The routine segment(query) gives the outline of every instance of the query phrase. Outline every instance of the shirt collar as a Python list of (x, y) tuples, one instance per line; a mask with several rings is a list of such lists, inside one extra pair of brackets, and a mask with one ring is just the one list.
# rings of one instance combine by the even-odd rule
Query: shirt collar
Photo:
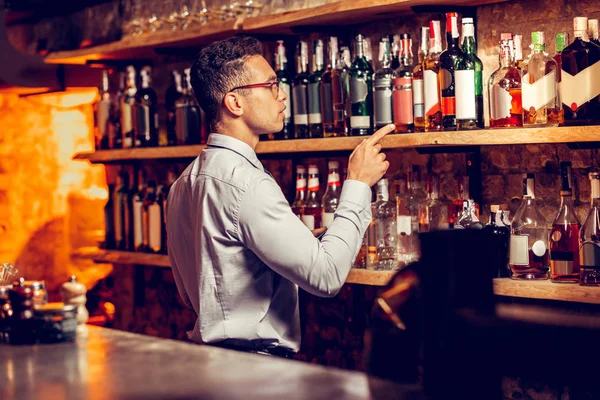
[(246, 143), (240, 140), (227, 135), (215, 133), (211, 133), (208, 138), (207, 146), (212, 147), (217, 147), (231, 150), (237, 153), (249, 161), (255, 167), (264, 172), (264, 168), (262, 164), (258, 159), (254, 150)]

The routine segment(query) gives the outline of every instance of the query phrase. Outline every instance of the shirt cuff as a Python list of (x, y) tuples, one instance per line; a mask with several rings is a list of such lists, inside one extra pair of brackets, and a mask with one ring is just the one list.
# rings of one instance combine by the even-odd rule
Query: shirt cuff
[(340, 196), (340, 202), (346, 201), (357, 205), (366, 211), (370, 211), (371, 201), (372, 195), (371, 188), (365, 183), (361, 181), (353, 180), (345, 180), (342, 188), (342, 192)]

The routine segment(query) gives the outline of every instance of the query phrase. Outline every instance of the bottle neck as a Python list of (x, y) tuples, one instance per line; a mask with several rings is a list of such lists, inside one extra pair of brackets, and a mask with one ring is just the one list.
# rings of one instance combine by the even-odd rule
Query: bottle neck
[(151, 80), (150, 76), (146, 74), (142, 74), (141, 83), (141, 87), (145, 89), (150, 88), (151, 86)]
[(356, 59), (363, 59), (365, 58), (364, 45), (364, 41), (362, 40), (357, 40), (356, 45)]
[(589, 40), (589, 36), (587, 30), (578, 30), (574, 32), (574, 35), (577, 40), (578, 39), (588, 42)]
[(476, 43), (475, 38), (472, 36), (465, 36), (463, 40), (463, 43), (462, 48), (463, 52), (470, 55), (475, 53)]
[(304, 175), (300, 175), (297, 177), (296, 184), (296, 200), (304, 200), (306, 197), (306, 189), (307, 183), (306, 178)]
[(103, 72), (102, 81), (102, 88), (103, 92), (108, 92), (109, 90), (109, 80), (108, 73), (105, 69)]
[(414, 59), (412, 49), (412, 43), (411, 39), (402, 39), (401, 45), (400, 64), (403, 66), (407, 67), (411, 67), (414, 63)]
[(340, 185), (340, 180), (339, 171), (337, 168), (333, 168), (329, 170), (328, 177), (328, 187), (330, 186), (334, 186), (336, 187)]
[(378, 184), (377, 189), (377, 201), (388, 201), (389, 199), (389, 192), (388, 185), (386, 184)]

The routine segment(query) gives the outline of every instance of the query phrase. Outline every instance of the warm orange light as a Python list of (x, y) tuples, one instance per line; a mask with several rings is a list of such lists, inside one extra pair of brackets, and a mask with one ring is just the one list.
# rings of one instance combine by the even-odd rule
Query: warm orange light
[(98, 97), (98, 90), (94, 88), (82, 88), (80, 89), (68, 89), (63, 92), (58, 92), (38, 95), (29, 99), (31, 100), (52, 107), (71, 108), (91, 104)]

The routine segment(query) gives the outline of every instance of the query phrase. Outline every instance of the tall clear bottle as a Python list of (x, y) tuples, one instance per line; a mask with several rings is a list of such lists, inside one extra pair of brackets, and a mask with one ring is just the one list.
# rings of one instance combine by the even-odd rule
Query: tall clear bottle
[(483, 64), (476, 54), (476, 43), (474, 33), (473, 18), (463, 18), (462, 23), (463, 31), (462, 56), (456, 61), (455, 80), (456, 110), (456, 121), (458, 130), (469, 129), (484, 129), (483, 81)]
[(579, 254), (579, 233), (581, 225), (574, 211), (572, 203), (572, 191), (571, 162), (560, 162), (561, 187), (560, 194), (561, 198), (561, 202), (559, 210), (553, 222), (550, 237), (550, 253), (551, 281), (558, 283), (575, 283), (579, 282), (579, 273), (580, 269)]
[(321, 109), (321, 114), (323, 125), (323, 137), (333, 137), (337, 136), (336, 133), (334, 117), (333, 87), (334, 73), (334, 69), (337, 65), (339, 56), (338, 43), (337, 37), (330, 37), (328, 44), (328, 59), (322, 76), (322, 80), (320, 85)]
[(180, 72), (174, 69), (171, 73), (171, 83), (165, 94), (165, 106), (167, 117), (166, 121), (167, 139), (167, 145), (172, 146), (177, 144), (176, 127), (176, 112), (175, 103), (183, 94), (182, 76)]
[(427, 214), (427, 226), (426, 231), (433, 231), (449, 229), (448, 216), (448, 204), (440, 198), (440, 190), (439, 177), (431, 174), (428, 178), (428, 186), (429, 196), (426, 204)]
[(391, 50), (389, 38), (382, 38), (379, 45), (380, 57), (380, 63), (381, 67), (375, 72), (373, 85), (374, 97), (374, 119), (375, 131), (387, 125), (393, 123), (392, 87), (392, 81), (394, 73), (391, 67)]
[(319, 39), (314, 41), (313, 64), (313, 70), (308, 79), (308, 112), (309, 134), (310, 138), (319, 138), (323, 137), (323, 130), (321, 112), (321, 108), (320, 87), (324, 70), (324, 50), (323, 41)]
[(591, 201), (590, 208), (585, 219), (580, 231), (580, 248), (579, 252), (580, 266), (580, 285), (585, 286), (600, 286), (600, 173), (596, 172), (592, 172), (588, 175), (591, 182)]
[(523, 127), (522, 104), (521, 77), (519, 70), (513, 64), (511, 54), (512, 42), (508, 40), (502, 40), (500, 46), (500, 68), (495, 71), (490, 77), (488, 86), (490, 121), (490, 128), (498, 128)]
[(523, 121), (523, 126), (558, 126), (561, 119), (563, 112), (558, 89), (558, 66), (555, 60), (548, 55), (545, 51), (545, 41), (543, 32), (532, 32), (533, 53), (530, 58), (524, 62), (521, 70), (522, 78), (522, 99)]
[(319, 173), (317, 165), (309, 165), (308, 170), (308, 186), (307, 197), (301, 218), (302, 222), (311, 230), (317, 229), (322, 227), (322, 207), (319, 186)]
[[(399, 67), (396, 69), (393, 80), (393, 116), (395, 127), (395, 133), (408, 132), (414, 132), (413, 93), (413, 75), (414, 65), (412, 49), (412, 41), (409, 34), (403, 34), (399, 36), (400, 42), (399, 46), (400, 48)], [(421, 90), (422, 88), (422, 79), (421, 81)]]
[(335, 68), (332, 73), (333, 114), (334, 122), (334, 136), (348, 136), (350, 127), (350, 114), (351, 114), (349, 98), (350, 86), (350, 75), (349, 71), (350, 65), (350, 52), (347, 46), (341, 47)]
[(308, 78), (308, 46), (306, 42), (300, 41), (297, 48), (297, 66), (296, 70), (297, 74), (294, 78), (292, 91), (293, 101), (292, 100), (294, 115), (294, 128), (295, 138), (300, 139), (309, 137), (308, 115), (308, 87), (309, 83)]
[(146, 174), (143, 169), (139, 169), (137, 173), (136, 185), (137, 189), (134, 194), (132, 204), (133, 226), (133, 248), (137, 251), (145, 251), (147, 247), (147, 237), (145, 233), (143, 222), (143, 204), (147, 193)]
[(389, 186), (388, 179), (384, 178), (377, 182), (377, 195), (375, 203), (373, 203), (373, 217), (375, 221), (376, 233), (377, 261), (377, 269), (382, 270), (390, 270), (398, 268), (397, 249), (396, 205), (389, 198)]
[(122, 97), (120, 105), (121, 113), (122, 141), (122, 148), (131, 148), (134, 146), (134, 142), (136, 118), (137, 116), (135, 110), (136, 103), (135, 96), (137, 91), (136, 80), (136, 72), (134, 66), (128, 66), (126, 69), (126, 87)]
[(191, 85), (190, 76), (191, 70), (188, 68), (184, 70), (184, 81), (183, 94), (175, 103), (176, 131), (176, 144), (181, 145), (196, 144), (201, 142), (201, 115), (200, 108), (193, 93)]
[(546, 220), (536, 204), (534, 188), (535, 184), (535, 177), (533, 173), (524, 174), (523, 185), (524, 193), (523, 200), (514, 217), (511, 224), (511, 231), (509, 265), (511, 270), (511, 278), (519, 280), (548, 279), (549, 264), (548, 227)]
[(565, 125), (588, 125), (597, 124), (600, 120), (600, 47), (590, 43), (588, 35), (588, 19), (584, 17), (575, 17), (574, 22), (574, 41), (562, 51), (562, 66), (560, 90), (563, 105)]
[(338, 206), (341, 193), (341, 187), (339, 169), (339, 162), (335, 161), (329, 161), (328, 164), (329, 169), (327, 187), (322, 199), (322, 207), (323, 211), (322, 220), (323, 227), (329, 227), (334, 218), (334, 214)]
[(373, 134), (373, 69), (371, 65), (366, 59), (364, 46), (365, 44), (363, 35), (358, 34), (355, 43), (356, 49), (355, 58), (350, 68), (350, 92), (351, 114), (350, 118), (351, 132), (352, 136), (361, 136)]
[(99, 91), (99, 100), (94, 105), (94, 114), (95, 118), (94, 122), (95, 134), (95, 149), (109, 149), (109, 127), (111, 112), (111, 108), (113, 103), (112, 96), (110, 92), (108, 71), (105, 69), (102, 73), (102, 84)]
[(301, 219), (303, 214), (304, 206), (306, 202), (307, 174), (306, 166), (298, 165), (296, 168), (296, 193), (295, 198), (291, 206), (293, 213)]
[(409, 263), (418, 260), (420, 253), (418, 235), (422, 228), (427, 217), (427, 196), (422, 186), (420, 165), (413, 165), (408, 174), (408, 184), (407, 191), (396, 198), (397, 214), (398, 254), (398, 259), (401, 266)]
[(440, 55), (442, 51), (442, 47), (440, 21), (435, 20), (430, 22), (430, 29), (429, 50), (428, 55), (424, 63), (424, 92), (425, 114), (425, 131), (441, 131), (443, 128), (443, 121), (441, 99), (441, 77), (440, 75), (442, 66), (440, 60)]
[(275, 56), (275, 69), (280, 88), (286, 95), (286, 99), (284, 103), (286, 107), (284, 111), (284, 125), (282, 130), (275, 135), (275, 139), (285, 140), (294, 138), (294, 122), (292, 112), (292, 101), (291, 78), (288, 69), (288, 64), (284, 42), (283, 40), (277, 40), (277, 48)]
[(426, 121), (425, 116), (424, 83), (424, 79), (425, 61), (428, 55), (429, 47), (429, 40), (430, 32), (429, 27), (421, 27), (421, 39), (418, 56), (418, 62), (413, 71), (412, 83), (413, 89), (414, 132), (425, 132), (425, 127)]
[(140, 69), (141, 87), (136, 93), (137, 120), (136, 129), (137, 136), (135, 142), (135, 147), (154, 147), (158, 146), (158, 133), (159, 125), (157, 105), (157, 95), (155, 91), (152, 87), (152, 67), (146, 66)]
[(443, 126), (444, 130), (455, 130), (456, 126), (455, 71), (456, 62), (463, 57), (463, 53), (460, 47), (458, 24), (458, 14), (455, 12), (450, 12), (446, 14), (446, 28), (447, 48), (440, 55), (440, 62), (441, 66), (440, 77), (441, 95), (443, 122)]

